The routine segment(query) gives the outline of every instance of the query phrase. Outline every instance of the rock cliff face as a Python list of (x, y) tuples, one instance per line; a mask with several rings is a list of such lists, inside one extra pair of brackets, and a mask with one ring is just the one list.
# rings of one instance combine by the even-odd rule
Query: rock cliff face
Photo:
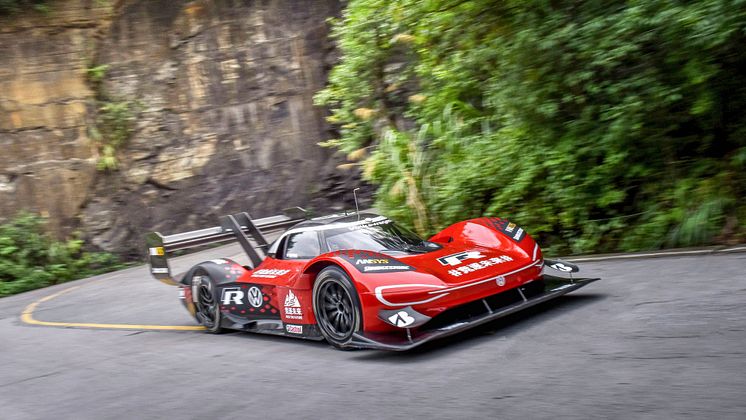
[(36, 15), (0, 18), (0, 216), (8, 217), (25, 208), (49, 215), (53, 221), (50, 225), (54, 233), (61, 234), (69, 230), (87, 199), (89, 189), (96, 175), (92, 148), (87, 135), (88, 105), (94, 94), (86, 82), (87, 57), (91, 54), (91, 41), (99, 27), (107, 21), (110, 11), (109, 7), (97, 7), (86, 1), (61, 2), (55, 10), (54, 24), (46, 17)]
[[(322, 87), (334, 51), (328, 40), (326, 19), (339, 13), (339, 2), (330, 0), (204, 1), (124, 1), (101, 7), (97, 1), (74, 0), (52, 4), (54, 25), (38, 30), (38, 21), (13, 22), (0, 33), (0, 56), (11, 57), (0, 62), (0, 140), (5, 158), (0, 161), (0, 215), (7, 216), (20, 207), (49, 212), (62, 234), (78, 226), (96, 246), (109, 250), (138, 252), (143, 234), (150, 229), (172, 232), (213, 225), (219, 215), (245, 210), (259, 218), (293, 205), (310, 206), (320, 211), (349, 207), (352, 188), (358, 183), (354, 174), (336, 170), (338, 161), (316, 143), (329, 137), (322, 110), (312, 105), (312, 95)], [(89, 137), (96, 111), (95, 99), (132, 103), (137, 115), (128, 142), (117, 151), (118, 170), (95, 171), (99, 149)], [(99, 83), (86, 82), (86, 68), (107, 69)], [(63, 10), (71, 19), (60, 20)]]

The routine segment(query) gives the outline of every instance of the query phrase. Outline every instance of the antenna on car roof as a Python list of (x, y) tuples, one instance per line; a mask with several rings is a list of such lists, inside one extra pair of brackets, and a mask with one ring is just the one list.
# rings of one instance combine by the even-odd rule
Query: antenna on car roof
[(358, 202), (356, 194), (357, 190), (361, 189), (358, 187), (353, 190), (353, 192), (356, 208), (356, 212), (358, 221), (360, 220), (360, 216), (359, 211)]

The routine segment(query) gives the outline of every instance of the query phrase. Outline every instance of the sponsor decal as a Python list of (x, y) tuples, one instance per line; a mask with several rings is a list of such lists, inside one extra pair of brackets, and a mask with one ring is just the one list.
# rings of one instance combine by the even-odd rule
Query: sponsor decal
[(164, 256), (165, 254), (165, 252), (163, 247), (151, 247), (153, 248), (149, 248), (149, 255), (152, 256)]
[(414, 268), (395, 259), (379, 253), (370, 251), (340, 251), (336, 254), (355, 266), (357, 270), (363, 273), (396, 272), (413, 271)]
[(227, 287), (222, 289), (221, 300), (222, 305), (243, 305), (244, 292), (238, 287)]
[(479, 251), (465, 251), (438, 258), (438, 260), (442, 265), (447, 266), (457, 266), (463, 263), (463, 261), (471, 259), (481, 259), (486, 257)]
[(380, 310), (378, 316), (379, 319), (394, 326), (402, 328), (413, 328), (424, 324), (432, 318), (418, 312), (410, 306), (399, 308), (392, 310)]
[(560, 263), (553, 263), (555, 264), (551, 264), (550, 267), (556, 270), (564, 272), (570, 272), (574, 269), (573, 268), (564, 264)]
[(263, 295), (260, 289), (256, 286), (252, 286), (252, 287), (248, 289), (247, 296), (248, 301), (251, 306), (258, 308), (262, 306), (263, 302)]
[(256, 286), (252, 286), (245, 292), (239, 287), (227, 287), (222, 289), (221, 298), (221, 303), (224, 305), (243, 305), (245, 297), (248, 304), (255, 308), (261, 307), (264, 303), (264, 297), (260, 289)]
[(525, 231), (514, 223), (510, 222), (507, 220), (496, 218), (490, 218), (490, 222), (495, 229), (503, 233), (509, 237), (516, 242), (520, 242), (525, 236)]
[(260, 278), (275, 278), (279, 276), (283, 276), (291, 271), (287, 269), (260, 269), (252, 272), (251, 277)]
[(348, 229), (352, 231), (381, 225), (392, 223), (391, 220), (383, 216), (379, 216), (371, 219), (368, 218), (363, 221), (363, 223), (355, 224), (348, 227)]
[(286, 326), (286, 330), (288, 333), (297, 334), (302, 334), (303, 332), (303, 326), (301, 325), (297, 325), (287, 324)]
[[(390, 272), (393, 271), (402, 271), (402, 267), (397, 265), (394, 266), (391, 265), (387, 266), (367, 266), (363, 267), (363, 272), (367, 272), (386, 271)], [(406, 271), (408, 270), (403, 270)]]
[(381, 264), (389, 264), (389, 259), (357, 259), (355, 263), (357, 265), (362, 265)]
[(169, 273), (169, 269), (168, 268), (164, 268), (154, 267), (152, 268), (151, 269), (151, 273), (156, 274), (167, 274)]
[(501, 264), (509, 261), (513, 261), (513, 259), (506, 255), (500, 255), (502, 256), (488, 258), (480, 261), (464, 265), (455, 269), (452, 269), (448, 271), (449, 274), (455, 277), (481, 270), (485, 268)]
[(284, 303), (284, 307), (285, 317), (289, 319), (302, 319), (303, 315), (300, 302), (296, 295), (290, 290), (286, 296)]
[(183, 288), (179, 288), (179, 294), (178, 292), (179, 298), (180, 299), (185, 299), (185, 290)]
[(292, 291), (291, 289), (287, 295), (284, 302), (284, 306), (289, 307), (300, 307), (300, 305), (299, 301)]
[(232, 285), (220, 288), (221, 293), (219, 301), (221, 305), (221, 311), (242, 317), (256, 318), (275, 319), (280, 318), (280, 309), (274, 306), (272, 302), (274, 300), (275, 292), (273, 286), (255, 284), (233, 283)]
[(303, 316), (301, 308), (299, 308), (285, 307), (285, 314), (286, 318), (291, 319), (297, 319), (299, 320), (303, 318)]
[(214, 260), (210, 260), (209, 262), (220, 265), (229, 263), (228, 262), (228, 261), (224, 259), (212, 259)]
[(411, 316), (405, 311), (400, 311), (388, 317), (388, 320), (394, 325), (398, 327), (407, 327), (415, 322), (415, 318)]

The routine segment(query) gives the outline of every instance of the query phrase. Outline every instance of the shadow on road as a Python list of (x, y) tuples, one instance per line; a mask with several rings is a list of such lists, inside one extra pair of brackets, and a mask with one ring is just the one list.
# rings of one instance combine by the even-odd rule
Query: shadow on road
[[(361, 361), (378, 361), (394, 363), (418, 362), (424, 360), (445, 356), (469, 346), (477, 345), (486, 340), (494, 339), (497, 334), (503, 335), (521, 331), (546, 322), (550, 322), (553, 318), (607, 298), (605, 294), (583, 294), (581, 295), (566, 295), (554, 300), (547, 302), (455, 335), (427, 343), (410, 351), (401, 352), (354, 349), (346, 351), (339, 351), (340, 358), (350, 358)], [(301, 348), (333, 352), (338, 352), (324, 341), (304, 340), (278, 336), (248, 333), (237, 331), (226, 331), (220, 336), (228, 336), (242, 340), (276, 342), (291, 346), (297, 346), (294, 350)]]
[(379, 361), (397, 363), (416, 361), (443, 356), (459, 350), (465, 346), (472, 346), (493, 338), (497, 333), (506, 334), (523, 330), (544, 322), (550, 322), (552, 318), (602, 300), (608, 296), (601, 294), (584, 294), (582, 295), (569, 295), (547, 302), (455, 335), (427, 343), (410, 351), (404, 352), (370, 351), (361, 352), (355, 355), (357, 360), (364, 361)]

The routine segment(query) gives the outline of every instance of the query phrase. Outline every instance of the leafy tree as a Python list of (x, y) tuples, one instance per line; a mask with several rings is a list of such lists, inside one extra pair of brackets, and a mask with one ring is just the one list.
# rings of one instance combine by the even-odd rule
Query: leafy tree
[(366, 177), (378, 185), (377, 206), (411, 225), (424, 234), (463, 218), (484, 215), (502, 215), (519, 222), (557, 252), (607, 251), (693, 245), (743, 238), (746, 230), (746, 120), (742, 117), (746, 94), (746, 55), (741, 51), (746, 39), (746, 1), (578, 1), (396, 0), (392, 1), (351, 1), (332, 31), (343, 56), (330, 75), (328, 87), (317, 95), (317, 103), (330, 107), (330, 121), (339, 127), (339, 138), (325, 142), (361, 159)]

